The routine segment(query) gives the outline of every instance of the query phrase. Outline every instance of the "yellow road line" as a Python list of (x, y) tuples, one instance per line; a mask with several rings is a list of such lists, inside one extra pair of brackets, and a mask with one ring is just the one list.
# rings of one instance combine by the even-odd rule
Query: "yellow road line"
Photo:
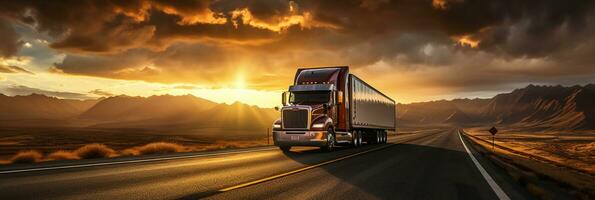
[(257, 184), (275, 179), (298, 173), (304, 171), (332, 163), (336, 162), (356, 156), (375, 151), (390, 147), (391, 146), (396, 144), (398, 143), (391, 143), (391, 144), (384, 146), (364, 151), (342, 157), (327, 161), (317, 164), (305, 167), (291, 171), (276, 175), (264, 178), (249, 182), (225, 188), (218, 190), (220, 192), (224, 192), (249, 186)]
[(336, 162), (356, 156), (375, 151), (383, 149), (390, 147), (394, 145), (408, 142), (420, 139), (435, 134), (427, 134), (412, 138), (402, 138), (406, 140), (404, 140), (399, 142), (391, 143), (387, 145), (372, 149), (371, 149), (342, 157), (327, 161), (317, 164), (305, 167), (291, 171), (268, 177), (249, 182), (229, 187), (218, 190), (218, 192), (225, 192), (245, 187), (265, 182), (275, 179), (287, 176), (315, 168), (332, 163)]

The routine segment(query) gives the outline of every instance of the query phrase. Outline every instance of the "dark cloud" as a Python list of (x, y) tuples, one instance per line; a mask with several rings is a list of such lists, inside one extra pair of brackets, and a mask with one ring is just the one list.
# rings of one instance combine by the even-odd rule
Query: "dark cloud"
[(97, 55), (91, 55), (73, 54), (66, 56), (62, 62), (54, 64), (53, 68), (65, 73), (76, 74), (80, 74), (118, 78), (124, 76), (125, 72), (130, 72), (136, 69), (143, 70), (141, 69), (150, 65), (150, 51), (146, 50), (130, 50), (119, 54)]
[(33, 88), (21, 85), (14, 85), (4, 88), (0, 88), (0, 91), (4, 94), (12, 96), (17, 95), (43, 94), (44, 95), (50, 96), (67, 99), (91, 99), (93, 98), (85, 94), (69, 92), (54, 91), (44, 90), (36, 88)]
[(7, 57), (15, 55), (18, 50), (23, 44), (24, 43), (20, 40), (20, 36), (18, 35), (9, 21), (0, 15), (0, 57)]

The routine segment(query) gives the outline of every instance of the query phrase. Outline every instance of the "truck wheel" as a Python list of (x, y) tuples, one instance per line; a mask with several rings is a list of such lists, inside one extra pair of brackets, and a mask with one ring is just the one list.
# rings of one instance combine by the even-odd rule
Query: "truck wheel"
[(289, 152), (291, 148), (291, 146), (280, 146), (279, 148), (284, 152)]
[(327, 142), (326, 146), (322, 147), (321, 146), (321, 150), (326, 151), (332, 151), (335, 145), (335, 140), (334, 133), (332, 128), (329, 128), (327, 134)]
[(363, 139), (362, 132), (360, 131), (358, 131), (357, 140), (358, 138), (357, 144), (359, 148), (360, 146), (361, 148)]
[(358, 132), (354, 130), (352, 136), (352, 146), (354, 147), (358, 147)]

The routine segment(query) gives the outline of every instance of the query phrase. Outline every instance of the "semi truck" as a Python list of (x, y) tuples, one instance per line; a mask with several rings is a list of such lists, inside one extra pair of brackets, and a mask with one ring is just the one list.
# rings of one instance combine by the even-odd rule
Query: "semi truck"
[(395, 101), (354, 75), (349, 73), (349, 66), (339, 66), (335, 67), (298, 68), (293, 83), (286, 92), (282, 93), (282, 101), (283, 107), (277, 109), (280, 113), (280, 118), (273, 122), (272, 133), (274, 144), (284, 151), (288, 151), (294, 146), (316, 146), (325, 151), (332, 151), (337, 145), (359, 147), (365, 144), (378, 144), (387, 142), (387, 131), (394, 131), (396, 127), (396, 114)]

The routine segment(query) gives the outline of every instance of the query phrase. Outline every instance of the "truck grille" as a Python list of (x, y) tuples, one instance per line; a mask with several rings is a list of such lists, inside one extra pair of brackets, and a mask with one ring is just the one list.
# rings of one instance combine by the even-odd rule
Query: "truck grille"
[(289, 110), (283, 110), (283, 117), (282, 115), (283, 123), (283, 127), (286, 128), (292, 128), (307, 129), (308, 127), (308, 110), (303, 109), (295, 110), (287, 109)]

